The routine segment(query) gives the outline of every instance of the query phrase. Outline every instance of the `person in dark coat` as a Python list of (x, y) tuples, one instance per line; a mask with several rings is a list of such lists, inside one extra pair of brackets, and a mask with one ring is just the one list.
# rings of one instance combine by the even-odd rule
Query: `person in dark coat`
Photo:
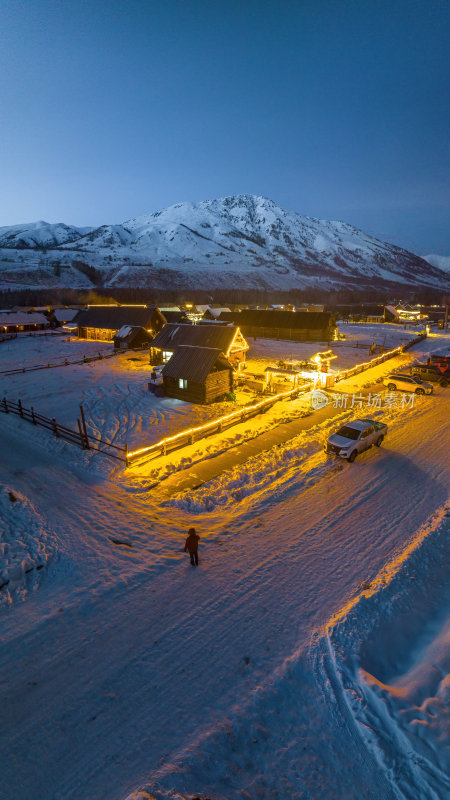
[(198, 544), (200, 536), (196, 533), (195, 528), (190, 528), (188, 532), (188, 536), (185, 543), (184, 552), (189, 552), (190, 556), (190, 561), (192, 565), (198, 566)]

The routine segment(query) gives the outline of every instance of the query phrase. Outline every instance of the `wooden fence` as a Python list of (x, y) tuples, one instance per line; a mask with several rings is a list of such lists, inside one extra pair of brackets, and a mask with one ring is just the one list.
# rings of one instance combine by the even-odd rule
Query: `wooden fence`
[(88, 363), (113, 357), (118, 354), (116, 352), (101, 354), (100, 351), (97, 355), (87, 356), (83, 355), (82, 359), (72, 360), (65, 359), (64, 361), (52, 363), (49, 362), (45, 364), (33, 365), (29, 367), (23, 367), (7, 370), (0, 371), (0, 375), (11, 375), (24, 373), (38, 370), (62, 367), (77, 364)]
[[(74, 430), (58, 423), (55, 418), (49, 418), (36, 412), (33, 407), (29, 409), (23, 406), (20, 398), (16, 403), (4, 397), (0, 404), (0, 411), (7, 414), (12, 413), (33, 424), (50, 430), (56, 437), (82, 448), (84, 450), (94, 450), (101, 453), (106, 456), (128, 463), (127, 454), (127, 446), (122, 447), (88, 435), (85, 419), (83, 407), (80, 405), (81, 417), (77, 420), (78, 426), (78, 430)], [(116, 453), (110, 452), (110, 448), (118, 452)]]
[(17, 333), (6, 333), (0, 335), (0, 342), (9, 341), (17, 338)]
[(128, 465), (143, 460), (150, 460), (186, 446), (215, 433), (220, 433), (235, 425), (245, 421), (269, 409), (277, 402), (282, 399), (293, 399), (300, 394), (311, 390), (314, 386), (313, 382), (308, 382), (291, 390), (272, 396), (251, 406), (247, 406), (237, 411), (199, 427), (188, 429), (170, 437), (165, 438), (154, 444), (135, 451), (128, 452)]

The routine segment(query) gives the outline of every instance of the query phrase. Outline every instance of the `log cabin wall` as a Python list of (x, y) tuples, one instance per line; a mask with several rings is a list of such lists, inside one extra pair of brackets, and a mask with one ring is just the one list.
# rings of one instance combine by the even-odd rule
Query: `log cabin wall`
[(230, 370), (219, 370), (221, 371), (211, 372), (207, 377), (205, 383), (198, 383), (187, 379), (187, 387), (184, 389), (179, 387), (179, 378), (163, 377), (164, 391), (166, 396), (171, 397), (189, 402), (200, 404), (211, 403), (216, 401), (232, 390), (232, 374)]
[(242, 325), (242, 332), (247, 339), (254, 338), (266, 338), (280, 340), (303, 341), (315, 341), (319, 342), (330, 341), (333, 337), (335, 328), (315, 329), (278, 328)]

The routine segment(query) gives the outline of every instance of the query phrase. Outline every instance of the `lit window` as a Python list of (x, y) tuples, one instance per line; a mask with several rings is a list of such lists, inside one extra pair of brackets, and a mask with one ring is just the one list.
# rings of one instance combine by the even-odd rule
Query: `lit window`
[(182, 389), (186, 389), (187, 387), (187, 380), (185, 379), (180, 378), (179, 381), (179, 388)]

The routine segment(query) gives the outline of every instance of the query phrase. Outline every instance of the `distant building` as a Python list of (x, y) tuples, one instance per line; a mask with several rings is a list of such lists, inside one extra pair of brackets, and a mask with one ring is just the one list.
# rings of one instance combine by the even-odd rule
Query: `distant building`
[(0, 333), (17, 333), (27, 331), (35, 331), (50, 328), (50, 321), (44, 314), (36, 312), (8, 311), (9, 312), (0, 312)]
[(427, 314), (421, 314), (420, 308), (412, 307), (408, 304), (399, 303), (395, 305), (386, 305), (384, 309), (384, 318), (386, 322), (395, 322), (399, 323), (410, 322), (418, 322), (427, 318)]
[(179, 309), (175, 309), (159, 308), (159, 310), (162, 314), (164, 318), (167, 323), (183, 323), (192, 324), (186, 312)]
[(216, 348), (183, 345), (178, 347), (164, 367), (163, 372), (164, 395), (194, 403), (205, 404), (215, 402), (225, 398), (228, 393), (233, 390), (233, 367), (222, 351)]
[(333, 339), (336, 328), (335, 318), (331, 312), (299, 312), (279, 310), (256, 310), (251, 309), (238, 312), (224, 312), (220, 314), (219, 320), (228, 320), (239, 326), (245, 337), (280, 339), (285, 339), (295, 341), (328, 341)]
[(78, 334), (79, 338), (104, 341), (113, 341), (116, 334), (123, 326), (142, 328), (153, 338), (156, 334), (165, 325), (165, 319), (157, 307), (135, 306), (116, 306), (102, 305), (89, 307), (85, 310), (79, 312), (74, 321), (78, 327)]
[(49, 319), (51, 323), (58, 327), (65, 325), (65, 324), (73, 322), (74, 318), (80, 313), (80, 308), (54, 308), (49, 314)]
[(145, 328), (137, 326), (131, 326), (125, 325), (116, 333), (113, 340), (115, 349), (141, 349), (147, 345), (149, 347), (153, 337)]
[(230, 312), (230, 309), (226, 307), (222, 308), (214, 308), (210, 307), (205, 311), (203, 315), (203, 319), (208, 320), (218, 320), (221, 313)]
[(237, 326), (231, 324), (225, 325), (218, 325), (214, 323), (196, 325), (168, 323), (154, 338), (151, 349), (151, 361), (154, 365), (167, 363), (179, 347), (187, 345), (198, 348), (213, 348), (224, 354), (234, 367), (245, 361), (245, 355), (248, 348), (248, 344)]

